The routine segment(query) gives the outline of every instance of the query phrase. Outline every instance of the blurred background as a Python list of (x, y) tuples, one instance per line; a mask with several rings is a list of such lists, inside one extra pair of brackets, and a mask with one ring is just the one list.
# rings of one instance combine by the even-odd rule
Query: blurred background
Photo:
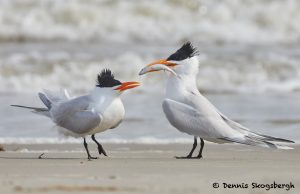
[(82, 95), (94, 87), (97, 73), (103, 68), (110, 68), (121, 81), (141, 81), (143, 85), (122, 95), (126, 111), (126, 119), (118, 128), (98, 135), (103, 142), (136, 142), (147, 143), (192, 142), (192, 138), (179, 132), (171, 127), (165, 118), (161, 108), (164, 92), (166, 76), (163, 72), (139, 77), (138, 72), (144, 65), (157, 59), (166, 58), (175, 51), (187, 40), (192, 41), (200, 52), (200, 64), (197, 82), (201, 92), (225, 114), (258, 132), (296, 140), (300, 139), (300, 1), (296, 0), (243, 0), (155, 0), (151, 1), (141, 0), (64, 0), (0, 0), (0, 143), (19, 142), (81, 142), (81, 140), (59, 137), (53, 124), (46, 118), (33, 114), (29, 111), (10, 107), (10, 103), (37, 106), (41, 105), (36, 94), (44, 88), (55, 90), (62, 88), (68, 89), (72, 95)]

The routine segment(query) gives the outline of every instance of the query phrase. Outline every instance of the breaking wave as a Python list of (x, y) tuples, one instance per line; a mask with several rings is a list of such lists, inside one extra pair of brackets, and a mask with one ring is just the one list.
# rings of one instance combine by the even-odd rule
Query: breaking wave
[(69, 0), (65, 1), (57, 0), (1, 0), (0, 5), (0, 41), (15, 41), (20, 42), (36, 40), (98, 41), (137, 42), (151, 42), (156, 41), (161, 43), (178, 42), (193, 37), (193, 41), (237, 42), (246, 43), (259, 42), (263, 43), (286, 42), (299, 42), (300, 27), (299, 23), (300, 17), (300, 2), (296, 0), (283, 1), (271, 0), (246, 1), (228, 0), (221, 1), (217, 0), (157, 0), (153, 1), (141, 0), (137, 1), (107, 0)]
[[(160, 81), (165, 80), (163, 73), (153, 74), (146, 76), (138, 76), (138, 73), (144, 64), (158, 58), (153, 55), (148, 57), (144, 57), (134, 52), (126, 52), (114, 57), (95, 58), (91, 57), (79, 56), (75, 57), (67, 52), (31, 52), (27, 53), (14, 53), (0, 59), (0, 92), (37, 92), (44, 88), (56, 90), (60, 88), (65, 88), (71, 91), (76, 92), (88, 91), (94, 86), (97, 73), (103, 68), (108, 68), (112, 69), (118, 79), (125, 81), (141, 81), (145, 84), (149, 83), (154, 83), (150, 88), (154, 90), (156, 89), (155, 85), (159, 85), (159, 89), (164, 86)], [(206, 59), (201, 61), (197, 82), (200, 90), (206, 92), (220, 93), (259, 92), (271, 91), (288, 92), (300, 91), (300, 70), (299, 59), (285, 56), (275, 55), (265, 56), (261, 58), (257, 56), (252, 59), (246, 58), (249, 56), (236, 56), (236, 54), (231, 54), (228, 59), (220, 58), (213, 56), (207, 56)]]
[[(200, 46), (200, 50), (205, 58), (201, 63), (198, 78), (199, 89), (206, 92), (249, 92), (278, 91), (289, 92), (300, 91), (300, 63), (298, 43), (300, 39), (300, 1), (296, 0), (283, 1), (271, 0), (248, 1), (228, 0), (221, 1), (215, 0), (157, 0), (153, 1), (141, 0), (124, 1), (120, 0), (69, 0), (65, 1), (57, 0), (1, 0), (0, 5), (0, 43), (0, 92), (35, 92), (45, 88), (53, 89), (66, 88), (72, 91), (84, 91), (90, 89), (94, 83), (96, 73), (105, 67), (113, 70), (118, 78), (122, 80), (143, 80), (143, 82), (159, 83), (164, 78), (160, 75), (145, 76), (141, 78), (136, 76), (143, 65), (159, 57), (166, 56), (185, 40), (190, 40)], [(136, 48), (136, 45), (144, 45), (143, 49)], [(251, 45), (263, 46), (262, 48), (252, 47)], [(105, 45), (100, 48), (96, 45)]]

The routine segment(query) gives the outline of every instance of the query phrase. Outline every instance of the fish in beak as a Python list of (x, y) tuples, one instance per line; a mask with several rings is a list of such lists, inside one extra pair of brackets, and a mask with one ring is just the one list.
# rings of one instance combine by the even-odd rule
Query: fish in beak
[(159, 60), (147, 65), (147, 66), (142, 69), (139, 73), (139, 75), (141, 75), (151, 72), (160, 71), (162, 70), (167, 71), (176, 76), (179, 76), (169, 67), (173, 67), (177, 65), (177, 64), (167, 61), (163, 59), (161, 60)]

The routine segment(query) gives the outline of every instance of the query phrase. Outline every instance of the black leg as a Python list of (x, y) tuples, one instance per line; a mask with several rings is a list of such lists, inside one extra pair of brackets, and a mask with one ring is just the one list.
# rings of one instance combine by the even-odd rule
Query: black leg
[(91, 137), (93, 141), (97, 144), (98, 148), (99, 155), (103, 154), (103, 155), (107, 156), (107, 155), (101, 144), (96, 140), (95, 135), (94, 133)]
[(83, 139), (84, 139), (84, 146), (86, 150), (88, 156), (88, 160), (95, 159), (97, 159), (97, 157), (92, 157), (89, 152), (88, 148), (88, 144), (86, 142), (85, 136)]
[(204, 141), (201, 137), (200, 139), (201, 141), (201, 145), (199, 153), (197, 157), (197, 158), (201, 159), (199, 158), (202, 158), (202, 153), (204, 146)]
[(192, 155), (194, 151), (197, 146), (197, 138), (198, 137), (194, 136), (194, 141), (192, 149), (188, 155), (183, 157), (175, 157), (178, 159), (188, 159), (192, 158)]

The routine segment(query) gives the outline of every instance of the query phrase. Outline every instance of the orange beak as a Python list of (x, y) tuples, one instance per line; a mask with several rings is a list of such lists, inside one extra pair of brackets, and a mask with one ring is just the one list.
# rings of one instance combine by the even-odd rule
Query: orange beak
[[(157, 64), (161, 64), (165, 65), (169, 67), (173, 67), (177, 65), (178, 64), (172, 63), (164, 59), (160, 59), (160, 60), (155, 61), (147, 65), (147, 67), (149, 67)], [(154, 71), (156, 70), (151, 70)]]
[(154, 62), (147, 65), (140, 71), (139, 75), (141, 75), (151, 72), (159, 71), (165, 69), (163, 68), (156, 67), (156, 65), (164, 65), (168, 67), (173, 67), (177, 65), (178, 64), (174, 63), (168, 61), (164, 59), (159, 60), (155, 61)]
[(124, 91), (128, 89), (134, 88), (141, 85), (140, 84), (139, 82), (125, 82), (123, 83), (118, 87), (114, 90)]

